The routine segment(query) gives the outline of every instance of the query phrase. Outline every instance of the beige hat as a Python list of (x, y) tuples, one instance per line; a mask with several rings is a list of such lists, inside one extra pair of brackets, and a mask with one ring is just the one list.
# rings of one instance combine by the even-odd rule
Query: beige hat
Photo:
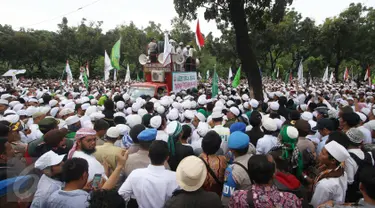
[(176, 171), (176, 176), (178, 185), (184, 190), (190, 192), (196, 191), (197, 190), (202, 187), (207, 175), (207, 169), (203, 161), (197, 157), (195, 156), (189, 156), (185, 158), (179, 163), (179, 164)]

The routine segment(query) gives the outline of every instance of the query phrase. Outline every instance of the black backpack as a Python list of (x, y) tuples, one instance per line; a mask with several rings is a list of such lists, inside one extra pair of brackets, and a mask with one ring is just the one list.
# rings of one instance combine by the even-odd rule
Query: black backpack
[(372, 158), (370, 154), (368, 152), (364, 152), (365, 157), (364, 158), (362, 161), (356, 154), (350, 152), (349, 155), (350, 153), (351, 159), (352, 157), (358, 166), (358, 169), (354, 176), (354, 181), (353, 183), (348, 185), (347, 191), (346, 193), (346, 197), (345, 201), (348, 202), (357, 202), (362, 196), (361, 192), (359, 190), (359, 183), (360, 185), (359, 176), (360, 174), (362, 169), (369, 166), (373, 166), (372, 162)]

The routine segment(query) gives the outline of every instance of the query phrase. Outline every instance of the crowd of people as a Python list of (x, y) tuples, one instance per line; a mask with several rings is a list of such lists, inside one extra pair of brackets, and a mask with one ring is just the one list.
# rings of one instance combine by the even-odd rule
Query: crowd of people
[[(5, 81), (1, 81), (0, 107), (0, 204), (4, 205), (14, 202), (19, 206), (36, 208), (127, 207), (155, 208), (200, 207), (260, 208), (279, 207), (375, 207), (375, 168), (374, 164), (375, 112), (375, 91), (368, 86), (345, 83), (330, 84), (316, 81), (308, 86), (301, 86), (263, 79), (264, 100), (257, 100), (250, 96), (249, 87), (244, 81), (235, 89), (220, 81), (218, 95), (212, 98), (210, 83), (202, 83), (195, 88), (169, 94), (159, 98), (144, 96), (134, 98), (129, 95), (127, 84), (116, 83), (111, 85), (99, 80), (92, 80), (88, 89), (78, 83), (60, 88), (59, 81), (23, 80), (14, 88), (5, 85)], [(22, 188), (29, 194), (17, 195)]]

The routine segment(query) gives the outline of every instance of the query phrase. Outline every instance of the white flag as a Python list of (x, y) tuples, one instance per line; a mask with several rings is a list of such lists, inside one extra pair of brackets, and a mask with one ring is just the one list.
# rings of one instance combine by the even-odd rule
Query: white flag
[(89, 71), (88, 62), (86, 65), (86, 74), (88, 78), (89, 76)]
[(106, 82), (109, 78), (110, 72), (110, 70), (114, 69), (113, 68), (111, 64), (111, 61), (106, 51), (105, 52), (104, 67), (104, 79)]
[(332, 84), (333, 82), (333, 77), (334, 79), (333, 73), (332, 71), (329, 79), (329, 84)]
[(301, 60), (299, 65), (298, 72), (298, 81), (300, 85), (303, 85), (303, 67), (302, 60)]
[(278, 66), (277, 71), (276, 78), (279, 78), (279, 68)]
[(71, 84), (73, 80), (72, 72), (71, 71), (68, 60), (67, 59), (65, 71), (67, 74), (67, 84)]
[(170, 54), (172, 49), (171, 45), (169, 43), (169, 39), (168, 34), (166, 31), (164, 34), (164, 49), (163, 56), (164, 54), (163, 59), (163, 66), (165, 66), (171, 63), (171, 58)]
[(233, 76), (231, 68), (229, 68), (228, 81), (228, 86), (230, 84), (231, 80), (231, 79)]
[(15, 89), (17, 87), (18, 79), (17, 80), (16, 75), (13, 75), (12, 78), (12, 82)]
[(113, 80), (116, 81), (117, 81), (117, 69), (114, 69), (114, 76)]
[(324, 82), (328, 81), (328, 66), (327, 66), (323, 76), (322, 81)]
[(198, 78), (201, 79), (202, 79), (200, 72), (198, 72)]
[(83, 69), (81, 66), (80, 70), (80, 74), (79, 79), (82, 83), (84, 83), (83, 78)]
[(125, 82), (130, 82), (131, 80), (130, 73), (129, 64), (127, 64), (127, 69), (125, 78)]
[(208, 71), (207, 69), (206, 76), (207, 81), (208, 80), (210, 75), (209, 69)]

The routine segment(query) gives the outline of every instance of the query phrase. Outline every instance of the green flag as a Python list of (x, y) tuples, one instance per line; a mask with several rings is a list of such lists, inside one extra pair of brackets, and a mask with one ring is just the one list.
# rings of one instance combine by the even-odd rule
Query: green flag
[(140, 81), (139, 74), (139, 72), (137, 72), (137, 81)]
[(241, 69), (241, 66), (240, 66), (236, 73), (236, 74), (232, 83), (232, 87), (235, 88), (240, 84)]
[(289, 74), (291, 73), (287, 72), (285, 74), (285, 82), (284, 80), (285, 84), (288, 84), (289, 76)]
[(85, 86), (88, 90), (89, 85), (88, 78), (86, 72), (84, 72), (83, 75), (83, 81), (85, 85)]
[(275, 68), (272, 74), (272, 80), (276, 80), (276, 75), (277, 71), (276, 73), (276, 68)]
[(111, 62), (113, 67), (118, 70), (120, 69), (120, 63), (119, 65), (120, 55), (121, 38), (120, 36), (120, 38), (114, 45), (111, 52)]
[(212, 97), (213, 97), (217, 96), (218, 92), (218, 82), (219, 78), (217, 73), (216, 72), (216, 68), (214, 71), (214, 74), (212, 82)]

